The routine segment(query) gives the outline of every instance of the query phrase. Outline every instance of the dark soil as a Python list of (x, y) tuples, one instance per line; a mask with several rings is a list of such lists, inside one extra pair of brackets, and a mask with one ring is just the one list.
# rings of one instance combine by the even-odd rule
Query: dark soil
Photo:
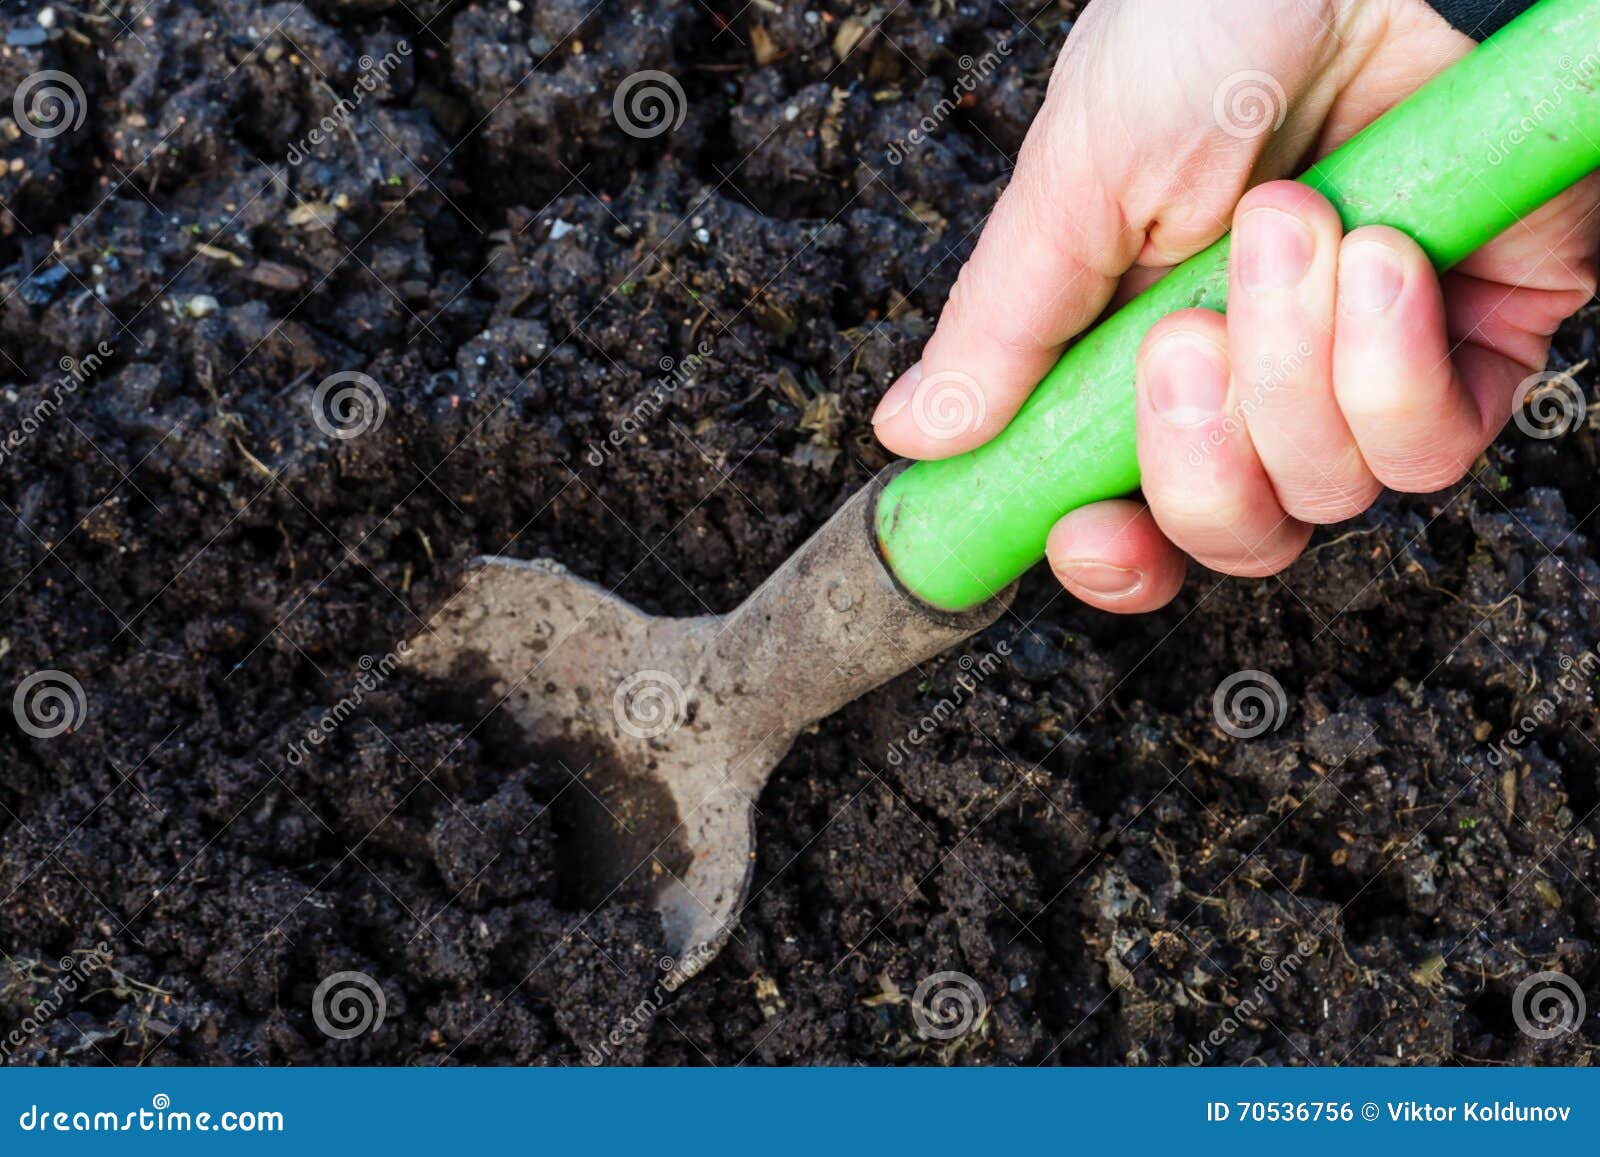
[[(731, 608), (884, 460), (867, 421), (878, 394), (924, 339), (1038, 101), (1072, 6), (1031, 10), (1024, 30), (1003, 4), (879, 7), (650, 3), (165, 0), (56, 9), (43, 39), (32, 0), (0, 13), (0, 111), (24, 76), (58, 68), (82, 84), (87, 116), (77, 132), (0, 138), (0, 429), (14, 431), (102, 341), (113, 353), (0, 463), (0, 689), (48, 668), (78, 679), (88, 707), (69, 734), (37, 739), (0, 711), (0, 945), (14, 966), (0, 993), (0, 1030), (12, 1031), (60, 986), (60, 957), (106, 944), (111, 962), (5, 1053), (14, 1063), (583, 1063), (593, 1057), (660, 1063), (1426, 1063), (1588, 1063), (1600, 1041), (1595, 1024), (1542, 1043), (1517, 1030), (1510, 998), (1525, 975), (1564, 970), (1600, 1009), (1597, 693), (1564, 668), (1600, 642), (1595, 430), (1537, 442), (1511, 430), (1457, 492), (1381, 506), (1329, 535), (1282, 579), (1240, 583), (1197, 574), (1176, 606), (1137, 621), (1091, 614), (1034, 575), (1010, 614), (966, 652), (1013, 651), (969, 696), (956, 654), (896, 681), (804, 736), (761, 798), (757, 892), (728, 951), (642, 1026), (623, 1020), (661, 979), (650, 916), (622, 905), (586, 918), (564, 906), (550, 803), (566, 773), (440, 711), (382, 663), (451, 589), (460, 561), (483, 552), (552, 556), (656, 612)], [(652, 141), (618, 131), (610, 94), (639, 69), (670, 71), (688, 95), (684, 123)], [(1247, 741), (1219, 729), (1212, 692), (1239, 670), (1270, 672), (1288, 697), (1282, 726)], [(380, 1028), (331, 1040), (310, 1014), (318, 982), (344, 969), (373, 976), (387, 1000)], [(311, 417), (316, 385), (349, 370), (380, 383), (384, 424), (355, 439), (330, 438)], [(984, 994), (984, 1017), (949, 1042), (918, 1030), (912, 994), (937, 971), (964, 972)], [(883, 159), (1000, 34), (1012, 47), (1002, 67), (904, 164)], [(413, 49), (335, 133), (308, 147), (310, 130), (403, 37)], [(1562, 331), (1556, 361), (1593, 387), (1597, 310)], [(958, 695), (955, 716), (914, 745), (907, 730)], [(662, 377), (704, 342), (709, 352), (685, 382)], [(355, 692), (323, 744), (304, 736)], [(1528, 715), (1525, 742), (1494, 749)]]

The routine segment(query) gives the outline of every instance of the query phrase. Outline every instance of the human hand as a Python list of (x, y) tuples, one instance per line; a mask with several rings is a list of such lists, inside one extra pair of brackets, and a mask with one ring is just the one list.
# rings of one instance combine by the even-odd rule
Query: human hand
[[(1064, 516), (1048, 537), (1051, 567), (1071, 593), (1107, 611), (1151, 611), (1177, 594), (1188, 555), (1214, 570), (1250, 577), (1276, 573), (1298, 557), (1314, 527), (1362, 512), (1384, 487), (1426, 494), (1458, 481), (1508, 418), (1518, 385), (1544, 366), (1551, 333), (1594, 294), (1600, 227), (1600, 180), (1591, 176), (1439, 278), (1407, 236), (1380, 226), (1345, 232), (1331, 204), (1307, 186), (1280, 179), (1334, 148), (1473, 46), (1420, 0), (1096, 0), (1072, 30), (1009, 184), (961, 274), (920, 361), (889, 389), (873, 421), (888, 449), (911, 458), (943, 458), (981, 445), (1004, 427), (1074, 333), (1233, 228), (1228, 315), (1193, 309), (1168, 316), (1143, 341), (1137, 371), (1138, 450), (1144, 498), (1097, 503)], [(955, 383), (976, 383), (975, 423), (960, 431), (923, 422), (919, 394)]]

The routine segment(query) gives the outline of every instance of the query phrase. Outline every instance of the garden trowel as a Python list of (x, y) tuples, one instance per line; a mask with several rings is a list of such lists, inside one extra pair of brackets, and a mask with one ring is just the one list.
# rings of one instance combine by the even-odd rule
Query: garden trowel
[[(753, 877), (756, 803), (765, 782), (800, 732), (862, 694), (972, 635), (1004, 613), (1014, 581), (1043, 557), (1050, 526), (1071, 509), (1137, 489), (1133, 376), (1139, 343), (1152, 324), (1177, 308), (1226, 308), (1228, 238), (1224, 236), (1079, 339), (1047, 375), (1008, 427), (983, 447), (957, 457), (892, 467), (851, 498), (773, 575), (730, 614), (681, 619), (651, 616), (553, 562), (481, 557), (413, 645), (411, 664), (507, 712), (528, 741), (559, 759), (573, 777), (555, 802), (573, 902), (586, 911), (617, 894), (643, 894), (659, 910), (675, 983), (703, 968), (730, 935)], [(1301, 177), (1335, 203), (1347, 228), (1383, 223), (1411, 234), (1443, 271), (1600, 166), (1600, 75), (1592, 65), (1600, 52), (1600, 0), (1543, 0)]]

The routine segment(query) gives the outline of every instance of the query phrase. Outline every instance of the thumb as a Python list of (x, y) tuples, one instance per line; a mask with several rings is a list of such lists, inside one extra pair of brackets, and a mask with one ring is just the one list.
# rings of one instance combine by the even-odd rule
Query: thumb
[[(1221, 0), (1186, 0), (1171, 13), (1172, 26), (1195, 31), (1192, 37), (1151, 25), (1150, 0), (1138, 5), (1092, 4), (1074, 28), (1057, 64), (1044, 105), (1025, 138), (1014, 173), (959, 276), (921, 359), (889, 388), (872, 419), (879, 439), (893, 453), (919, 459), (951, 457), (985, 443), (1007, 424), (1070, 340), (1103, 312), (1123, 275), (1134, 265), (1170, 266), (1197, 252), (1225, 232), (1231, 210), (1258, 169), (1287, 168), (1311, 141), (1327, 100), (1300, 100), (1336, 50), (1309, 29), (1276, 28), (1264, 41), (1259, 22), (1246, 29)], [(1245, 131), (1217, 109), (1229, 84), (1251, 84), (1259, 131)]]
[(910, 458), (944, 458), (985, 443), (1005, 426), (1069, 339), (1100, 313), (1143, 241), (1119, 225), (1115, 200), (1091, 178), (1075, 181), (1061, 163), (1063, 119), (1071, 110), (1051, 108), (1048, 102), (1025, 139), (1012, 180), (999, 199), (968, 261), (963, 266), (920, 360), (904, 372), (887, 391), (872, 419), (878, 437), (889, 450)]

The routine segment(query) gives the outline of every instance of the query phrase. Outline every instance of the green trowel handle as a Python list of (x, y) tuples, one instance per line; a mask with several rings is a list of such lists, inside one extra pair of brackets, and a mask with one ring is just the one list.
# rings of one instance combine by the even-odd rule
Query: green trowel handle
[[(1377, 223), (1395, 226), (1417, 239), (1439, 269), (1448, 268), (1600, 165), (1600, 0), (1544, 0), (1312, 168), (1301, 179), (1333, 200), (1348, 228)], [(987, 445), (954, 458), (916, 463), (890, 481), (874, 515), (886, 563), (909, 591), (934, 606), (955, 611), (978, 605), (999, 592), (1044, 556), (1047, 532), (1062, 515), (1084, 504), (1129, 493), (1140, 484), (1135, 445), (1134, 363), (1142, 338), (1156, 321), (1182, 307), (1226, 308), (1228, 237), (1222, 237), (1077, 341), (1048, 373), (1011, 423)]]

